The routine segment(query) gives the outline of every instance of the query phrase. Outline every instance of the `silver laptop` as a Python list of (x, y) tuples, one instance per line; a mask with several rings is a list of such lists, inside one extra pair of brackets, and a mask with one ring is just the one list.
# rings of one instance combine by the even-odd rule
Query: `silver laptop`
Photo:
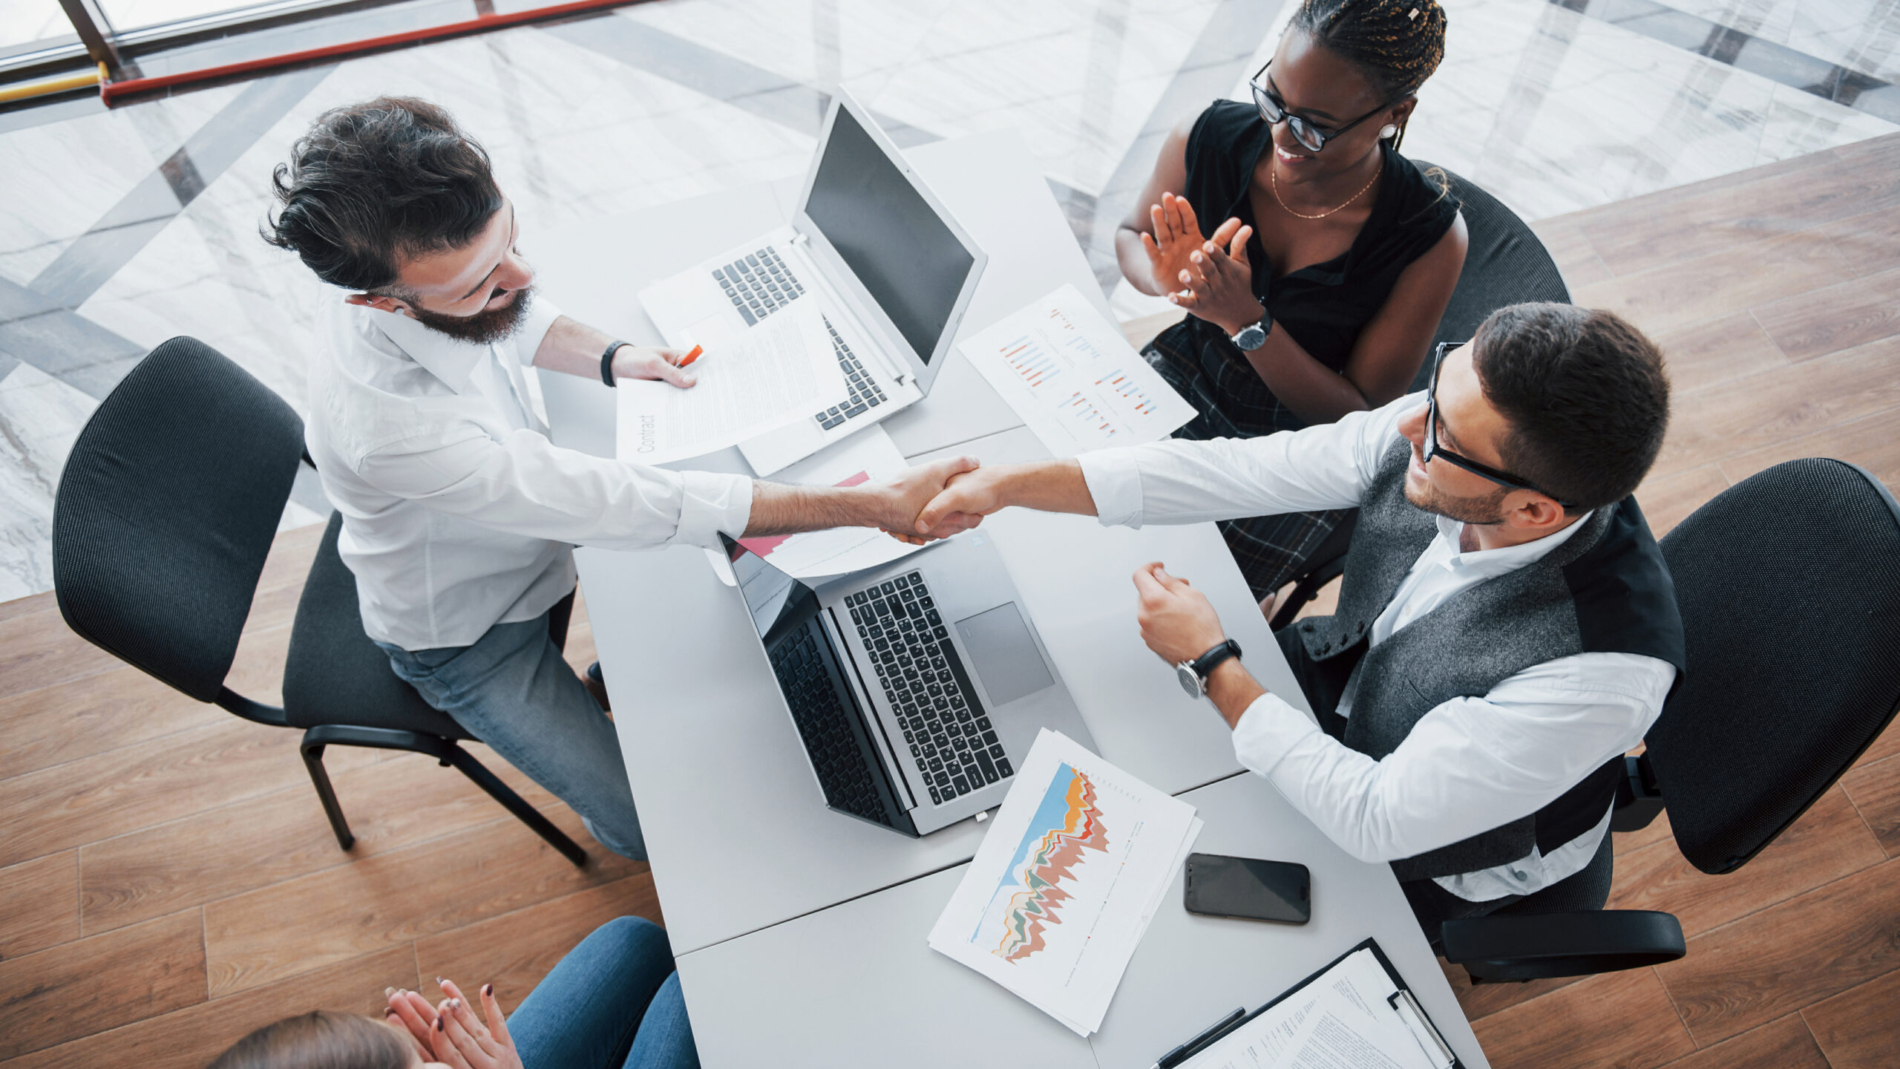
[(850, 392), (845, 402), (739, 446), (756, 475), (768, 475), (861, 428), (923, 398), (948, 357), (956, 332), (987, 259), (864, 110), (841, 89), (833, 94), (818, 149), (791, 222), (639, 292), (640, 303), (671, 347), (713, 346), (797, 300), (817, 301)]
[(931, 832), (998, 805), (1042, 726), (1061, 731), (1092, 749), (1094, 742), (1025, 610), (989, 532), (969, 531), (891, 564), (809, 586), (729, 541), (735, 575), (828, 808), (914, 837)]

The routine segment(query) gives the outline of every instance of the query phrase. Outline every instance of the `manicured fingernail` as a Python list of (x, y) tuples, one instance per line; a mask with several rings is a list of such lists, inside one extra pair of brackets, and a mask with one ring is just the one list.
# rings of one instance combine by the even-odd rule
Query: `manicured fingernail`
[(488, 983), (483, 986), (482, 993), (485, 997), (492, 997), (493, 991), (492, 983)]
[(392, 987), (385, 987), (384, 991), (386, 998), (394, 995), (396, 990)]
[(437, 1017), (434, 1024), (434, 1029), (439, 1032), (443, 1031), (443, 1018)]

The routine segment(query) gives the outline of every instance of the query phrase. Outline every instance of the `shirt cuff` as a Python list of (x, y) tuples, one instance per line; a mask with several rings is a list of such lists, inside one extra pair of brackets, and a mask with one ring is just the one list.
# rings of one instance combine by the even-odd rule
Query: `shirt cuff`
[(554, 323), (563, 313), (554, 302), (536, 292), (531, 296), (529, 309), (515, 335), (518, 358), (523, 366), (531, 366), (541, 343)]
[(1141, 527), (1143, 502), (1140, 473), (1132, 448), (1098, 450), (1081, 454), (1077, 457), (1087, 488), (1096, 507), (1099, 521), (1103, 526), (1122, 525), (1137, 528)]
[(1298, 745), (1315, 735), (1323, 735), (1315, 720), (1276, 695), (1267, 692), (1250, 705), (1236, 724), (1232, 734), (1237, 760), (1250, 771), (1271, 779), (1274, 768)]
[(678, 526), (674, 542), (713, 548), (720, 545), (718, 535), (722, 532), (736, 540), (744, 531), (749, 522), (753, 492), (753, 481), (746, 476), (696, 471), (680, 472), (682, 493)]

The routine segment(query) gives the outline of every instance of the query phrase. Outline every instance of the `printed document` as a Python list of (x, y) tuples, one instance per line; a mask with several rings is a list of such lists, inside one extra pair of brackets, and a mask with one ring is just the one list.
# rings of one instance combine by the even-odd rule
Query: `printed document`
[(1415, 1034), (1387, 999), (1398, 989), (1370, 949), (1356, 951), (1302, 989), (1263, 1012), (1182, 1065), (1179, 1069), (1434, 1069), (1439, 1061), (1426, 1052), (1429, 1041)]
[[(809, 580), (863, 570), (893, 561), (923, 548), (904, 543), (873, 527), (845, 527), (791, 535), (740, 539), (741, 545), (782, 571), (797, 578)], [(812, 486), (846, 486), (886, 482), (906, 472), (908, 465), (881, 425), (873, 425), (830, 445), (815, 454), (778, 472), (776, 481)]]
[(1126, 341), (1119, 328), (1100, 314), (1072, 285), (1066, 285), (960, 344), (962, 351), (1055, 457), (1071, 457), (1097, 448), (1146, 443), (1164, 438), (1193, 418), (1196, 411), (1171, 388)]
[(1097, 1030), (1129, 961), (1203, 825), (1191, 806), (1135, 779), (1066, 736), (1044, 728), (1028, 753), (971, 864), (928, 938), (929, 946), (1005, 987), (1084, 1037)]
[(657, 380), (618, 380), (616, 457), (657, 465), (702, 455), (813, 415), (844, 400), (849, 394), (816, 302), (799, 300), (726, 342), (709, 348), (690, 368), (699, 381), (685, 390)]

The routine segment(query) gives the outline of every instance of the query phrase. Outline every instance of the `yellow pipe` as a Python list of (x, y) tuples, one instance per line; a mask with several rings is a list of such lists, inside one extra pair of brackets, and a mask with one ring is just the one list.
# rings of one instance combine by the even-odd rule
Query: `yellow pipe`
[(102, 84), (107, 80), (104, 63), (100, 63), (96, 70), (0, 87), (0, 104)]

